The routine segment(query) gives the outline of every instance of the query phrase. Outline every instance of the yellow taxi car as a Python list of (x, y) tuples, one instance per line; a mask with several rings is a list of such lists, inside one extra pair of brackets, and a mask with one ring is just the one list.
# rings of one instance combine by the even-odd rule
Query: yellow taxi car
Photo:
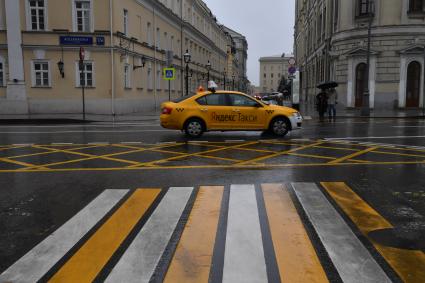
[(198, 92), (195, 96), (181, 98), (173, 102), (166, 102), (161, 105), (161, 114), (160, 119), (162, 128), (181, 130), (185, 132), (187, 136), (194, 138), (200, 137), (206, 131), (248, 131), (268, 130), (274, 134), (280, 136), (284, 136), (290, 131), (301, 128), (303, 118), (297, 110), (286, 107), (274, 105), (269, 105), (250, 96), (240, 92), (232, 91), (221, 91), (212, 89), (212, 91)]

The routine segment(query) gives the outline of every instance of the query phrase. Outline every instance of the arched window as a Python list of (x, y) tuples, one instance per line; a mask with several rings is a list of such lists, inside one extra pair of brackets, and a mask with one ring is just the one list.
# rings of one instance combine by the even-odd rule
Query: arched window
[(418, 61), (413, 61), (408, 65), (407, 74), (406, 100), (406, 107), (419, 107), (420, 86), (421, 80), (421, 65)]
[(356, 77), (355, 98), (355, 107), (361, 107), (363, 104), (363, 100), (364, 92), (366, 87), (367, 79), (366, 73), (367, 69), (367, 65), (364, 63), (360, 63), (356, 68)]
[(423, 12), (423, 0), (409, 0), (409, 12)]

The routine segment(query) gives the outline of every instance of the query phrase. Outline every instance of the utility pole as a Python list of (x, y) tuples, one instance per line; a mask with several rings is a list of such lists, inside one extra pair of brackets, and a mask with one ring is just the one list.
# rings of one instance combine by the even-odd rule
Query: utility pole
[(84, 62), (85, 56), (85, 52), (83, 47), (80, 47), (79, 57), (80, 57), (79, 65), (80, 69), (80, 84), (82, 91), (82, 97), (83, 115), (83, 121), (87, 120), (86, 119), (85, 106), (85, 86), (86, 82), (84, 73), (85, 67)]

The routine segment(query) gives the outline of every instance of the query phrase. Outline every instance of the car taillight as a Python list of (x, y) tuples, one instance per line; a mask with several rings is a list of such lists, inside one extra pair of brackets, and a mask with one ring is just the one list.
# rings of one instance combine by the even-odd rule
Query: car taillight
[(169, 115), (171, 114), (172, 110), (172, 108), (168, 107), (164, 107), (162, 110), (162, 114)]

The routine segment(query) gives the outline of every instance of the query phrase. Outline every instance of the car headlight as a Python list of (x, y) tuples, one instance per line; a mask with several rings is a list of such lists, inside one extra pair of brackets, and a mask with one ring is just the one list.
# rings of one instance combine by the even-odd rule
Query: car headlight
[(302, 116), (299, 112), (295, 112), (294, 114), (293, 112), (293, 116), (296, 118), (302, 118)]

